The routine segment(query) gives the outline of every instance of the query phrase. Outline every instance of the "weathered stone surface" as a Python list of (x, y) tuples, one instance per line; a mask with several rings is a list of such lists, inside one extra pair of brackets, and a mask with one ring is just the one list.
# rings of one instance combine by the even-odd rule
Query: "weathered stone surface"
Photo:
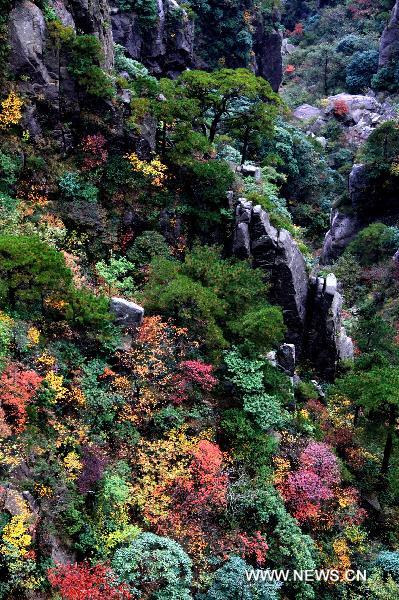
[(337, 282), (334, 275), (330, 274), (326, 278), (316, 277), (311, 278), (310, 283), (306, 345), (307, 354), (319, 374), (327, 380), (333, 380), (340, 360), (353, 358), (353, 346), (352, 341), (346, 334), (341, 321), (342, 298), (337, 289)]
[(115, 323), (125, 328), (134, 328), (141, 325), (144, 315), (144, 308), (133, 302), (128, 301), (122, 298), (112, 297), (110, 304), (110, 310), (114, 317)]
[(306, 306), (308, 286), (308, 278), (304, 259), (295, 242), (286, 230), (278, 230), (271, 225), (268, 215), (259, 205), (252, 208), (252, 204), (244, 199), (240, 199), (236, 209), (236, 228), (233, 243), (233, 253), (240, 258), (252, 258), (254, 266), (261, 268), (270, 276), (272, 300), (282, 307), (285, 321), (288, 330), (286, 341), (295, 345), (299, 353), (301, 347), (306, 313)]
[[(158, 18), (154, 27), (144, 33), (140, 27), (140, 16), (133, 12), (121, 12), (117, 6), (113, 5), (111, 11), (112, 26), (114, 41), (125, 47), (127, 55), (143, 63), (155, 74), (174, 75), (193, 65), (194, 49), (194, 20), (188, 15), (187, 11), (174, 0), (158, 0)], [(179, 15), (178, 26), (168, 17), (178, 13)], [(170, 20), (174, 23), (172, 27)]]
[(45, 51), (47, 35), (47, 30), (45, 21), (41, 10), (29, 0), (23, 0), (17, 3), (11, 12), (9, 19), (10, 65), (15, 76), (25, 75), (31, 77), (34, 82), (46, 87), (57, 85), (57, 78), (55, 74), (50, 73), (45, 63)]
[(361, 164), (354, 164), (349, 177), (349, 194), (352, 207), (356, 211), (361, 207), (363, 203), (367, 202), (370, 193), (369, 186), (369, 180), (365, 165)]
[(99, 38), (103, 51), (104, 57), (102, 67), (107, 70), (112, 69), (114, 58), (113, 41), (109, 3), (108, 0), (69, 0), (69, 6), (77, 29), (86, 34), (94, 34)]
[(274, 15), (275, 28), (271, 27), (270, 20), (259, 11), (258, 19), (254, 25), (253, 43), (254, 63), (255, 72), (269, 81), (273, 90), (278, 91), (282, 81), (283, 75), (282, 50), (283, 34), (277, 27), (280, 16), (276, 11)]
[(324, 113), (321, 109), (308, 104), (302, 104), (293, 111), (293, 116), (300, 120), (306, 121), (320, 117)]
[(277, 351), (276, 356), (276, 360), (277, 364), (288, 376), (293, 377), (295, 372), (296, 360), (296, 352), (294, 344), (289, 344), (285, 343), (280, 346)]
[(359, 220), (355, 215), (343, 213), (336, 209), (331, 210), (330, 225), (330, 229), (326, 234), (320, 259), (320, 263), (323, 265), (328, 265), (335, 261), (342, 253), (347, 246), (354, 238), (360, 229), (361, 225)]
[(304, 259), (295, 242), (286, 230), (278, 230), (271, 225), (267, 214), (260, 206), (256, 206), (253, 210), (251, 226), (252, 254), (255, 267), (259, 267), (271, 273), (271, 295), (273, 300), (282, 307), (285, 322), (288, 329), (286, 341), (295, 344), (299, 353), (301, 346), (305, 319), (308, 288), (308, 279)]
[(236, 227), (233, 242), (233, 253), (237, 258), (246, 259), (251, 256), (251, 242), (249, 228), (252, 215), (252, 203), (242, 198), (238, 202), (235, 213), (236, 223)]
[(243, 176), (248, 176), (253, 177), (256, 181), (260, 181), (261, 179), (261, 168), (254, 165), (250, 165), (244, 164), (245, 165), (240, 165), (237, 169), (237, 171), (242, 173)]
[(379, 66), (382, 67), (388, 64), (392, 59), (397, 58), (399, 51), (399, 1), (397, 1), (392, 11), (390, 21), (384, 30), (380, 40), (379, 59)]

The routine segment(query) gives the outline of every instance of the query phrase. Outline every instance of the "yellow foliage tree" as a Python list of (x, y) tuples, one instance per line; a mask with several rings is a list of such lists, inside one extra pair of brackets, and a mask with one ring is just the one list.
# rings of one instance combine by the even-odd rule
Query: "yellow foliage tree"
[(11, 125), (17, 125), (20, 121), (22, 117), (21, 109), (23, 105), (22, 99), (12, 90), (9, 94), (6, 99), (1, 102), (0, 125), (0, 129), (5, 129)]

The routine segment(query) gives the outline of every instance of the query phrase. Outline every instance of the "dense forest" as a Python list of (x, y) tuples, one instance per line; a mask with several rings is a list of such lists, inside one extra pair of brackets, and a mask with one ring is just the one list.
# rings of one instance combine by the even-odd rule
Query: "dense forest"
[(0, 0), (0, 599), (9, 600), (394, 600), (399, 598), (399, 4), (391, 0)]

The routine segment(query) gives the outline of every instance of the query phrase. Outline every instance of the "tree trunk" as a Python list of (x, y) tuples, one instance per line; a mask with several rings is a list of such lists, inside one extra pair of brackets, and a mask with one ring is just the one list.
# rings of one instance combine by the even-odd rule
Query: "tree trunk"
[(246, 161), (248, 148), (249, 140), (249, 127), (246, 127), (244, 134), (243, 143), (242, 157), (241, 164), (243, 165)]
[(381, 475), (384, 476), (387, 474), (389, 466), (390, 458), (392, 453), (393, 447), (393, 436), (395, 428), (397, 413), (397, 407), (393, 404), (390, 405), (389, 415), (388, 432), (385, 445), (383, 459), (381, 467)]
[(355, 408), (354, 415), (354, 427), (356, 427), (358, 423), (359, 419), (360, 410), (360, 406), (358, 404)]

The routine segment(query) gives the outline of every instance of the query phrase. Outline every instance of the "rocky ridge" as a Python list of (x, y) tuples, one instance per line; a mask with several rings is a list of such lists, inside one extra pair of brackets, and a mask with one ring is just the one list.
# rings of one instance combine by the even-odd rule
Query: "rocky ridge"
[(271, 299), (282, 307), (285, 323), (287, 327), (286, 343), (294, 345), (297, 356), (306, 355), (310, 358), (318, 373), (327, 379), (333, 380), (339, 361), (353, 358), (353, 346), (342, 325), (342, 298), (337, 289), (337, 282), (334, 276), (330, 275), (325, 279), (309, 279), (304, 258), (291, 234), (284, 229), (277, 230), (271, 223), (268, 213), (259, 206), (255, 206), (244, 198), (240, 198), (237, 202), (235, 213), (235, 230), (233, 242), (233, 254), (242, 259), (250, 259), (254, 267), (260, 268), (267, 274), (271, 287)]

